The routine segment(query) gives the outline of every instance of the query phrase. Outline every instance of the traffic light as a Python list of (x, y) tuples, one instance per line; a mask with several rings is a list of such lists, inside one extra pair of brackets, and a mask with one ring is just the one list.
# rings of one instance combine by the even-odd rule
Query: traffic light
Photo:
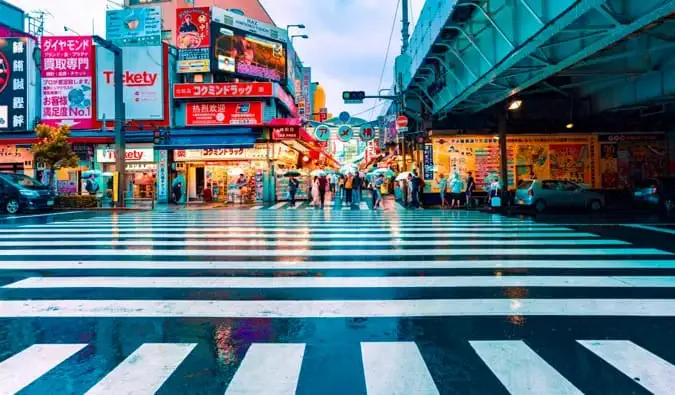
[(345, 103), (351, 103), (358, 104), (363, 103), (363, 99), (364, 100), (366, 95), (364, 91), (344, 91), (342, 95)]

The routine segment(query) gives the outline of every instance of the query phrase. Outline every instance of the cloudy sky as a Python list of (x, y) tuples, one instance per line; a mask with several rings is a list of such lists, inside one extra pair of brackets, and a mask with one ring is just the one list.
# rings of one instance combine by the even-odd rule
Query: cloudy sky
[[(329, 111), (336, 115), (343, 109), (368, 119), (372, 115), (376, 117), (381, 109), (381, 104), (373, 111), (365, 111), (379, 103), (375, 100), (368, 100), (362, 105), (344, 105), (340, 96), (343, 90), (364, 90), (369, 94), (376, 94), (379, 84), (398, 0), (260, 0), (279, 27), (291, 24), (304, 24), (308, 27), (303, 33), (311, 36), (309, 40), (295, 39), (295, 47), (306, 66), (312, 67), (313, 80), (321, 83), (326, 88)], [(91, 34), (92, 30), (105, 38), (105, 20), (106, 0), (8, 0), (13, 4), (27, 11), (36, 10), (47, 11), (46, 28), (47, 34), (62, 35), (64, 25), (83, 35)], [(388, 88), (392, 86), (394, 57), (400, 53), (401, 10), (399, 9), (396, 17), (389, 55), (381, 87)], [(416, 22), (424, 0), (409, 0), (413, 22)]]

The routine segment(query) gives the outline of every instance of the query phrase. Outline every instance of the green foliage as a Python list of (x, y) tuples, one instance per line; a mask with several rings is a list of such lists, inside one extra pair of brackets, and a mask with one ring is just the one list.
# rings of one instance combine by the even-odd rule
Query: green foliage
[(71, 145), (68, 141), (70, 131), (69, 126), (53, 127), (43, 124), (41, 124), (36, 127), (35, 131), (38, 141), (32, 146), (31, 150), (34, 154), (36, 164), (40, 165), (47, 169), (55, 170), (60, 168), (77, 167), (79, 159), (73, 150)]

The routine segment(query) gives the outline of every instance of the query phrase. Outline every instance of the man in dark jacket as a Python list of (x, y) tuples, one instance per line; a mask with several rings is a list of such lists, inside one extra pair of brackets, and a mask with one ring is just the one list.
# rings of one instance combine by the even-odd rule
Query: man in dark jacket
[(421, 185), (421, 180), (418, 175), (417, 170), (412, 170), (412, 176), (410, 181), (411, 199), (411, 208), (420, 208), (420, 198), (419, 200)]
[(352, 183), (353, 193), (355, 202), (357, 205), (361, 203), (362, 193), (363, 181), (359, 174), (360, 173), (356, 173)]
[(322, 210), (324, 207), (324, 205), (326, 190), (328, 186), (329, 182), (326, 176), (320, 176), (318, 179), (318, 187), (321, 205)]

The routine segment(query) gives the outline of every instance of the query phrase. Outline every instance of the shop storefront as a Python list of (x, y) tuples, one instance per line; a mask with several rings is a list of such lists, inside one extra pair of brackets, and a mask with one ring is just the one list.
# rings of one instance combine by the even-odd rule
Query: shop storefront
[(65, 195), (76, 195), (85, 193), (86, 189), (86, 180), (82, 178), (82, 173), (93, 168), (93, 163), (95, 147), (93, 144), (72, 144), (73, 150), (79, 159), (77, 167), (67, 168), (63, 168), (56, 170), (56, 183), (57, 193), (62, 196)]
[[(155, 158), (153, 145), (141, 144), (126, 144), (125, 163), (126, 163), (124, 181), (126, 184), (127, 198), (136, 199), (154, 199), (156, 195), (157, 163)], [(114, 146), (107, 145), (105, 146), (98, 146), (96, 150), (96, 161), (107, 183), (107, 189), (112, 189), (111, 176), (115, 169), (115, 164), (116, 158)]]
[(25, 174), (29, 176), (33, 176), (33, 155), (29, 148), (19, 147), (15, 145), (0, 145), (0, 172), (4, 172), (21, 174)]

